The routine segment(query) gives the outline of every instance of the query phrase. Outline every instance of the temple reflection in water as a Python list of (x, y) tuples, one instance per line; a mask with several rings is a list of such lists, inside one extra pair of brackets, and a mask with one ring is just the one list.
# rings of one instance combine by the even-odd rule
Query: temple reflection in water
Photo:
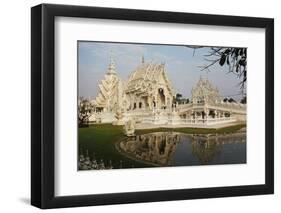
[(130, 155), (138, 159), (143, 160), (149, 162), (153, 164), (162, 165), (170, 165), (171, 158), (176, 150), (177, 145), (180, 141), (180, 135), (176, 133), (170, 133), (166, 132), (164, 133), (155, 133), (149, 134), (139, 135), (133, 138), (128, 138), (127, 140), (120, 142), (119, 146), (120, 146), (121, 150)]
[(182, 133), (170, 132), (158, 132), (156, 133), (152, 133), (140, 135), (127, 139), (118, 143), (118, 148), (121, 153), (132, 159), (158, 166), (173, 166), (196, 165), (226, 164), (246, 163), (246, 135), (242, 133), (237, 133), (228, 135), (206, 136), (187, 135)]

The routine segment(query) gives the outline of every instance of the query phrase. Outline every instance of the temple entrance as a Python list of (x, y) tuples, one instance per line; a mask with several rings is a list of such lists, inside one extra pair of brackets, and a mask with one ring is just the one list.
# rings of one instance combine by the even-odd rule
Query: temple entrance
[(206, 118), (206, 114), (203, 110), (202, 112), (202, 122), (204, 123)]
[(225, 112), (224, 115), (224, 117), (230, 117), (230, 113), (229, 112)]
[(215, 114), (216, 115), (214, 111), (215, 110), (210, 110), (209, 115), (211, 118), (215, 118)]
[(158, 91), (158, 99), (159, 107), (161, 108), (165, 106), (165, 99), (164, 90), (161, 88), (159, 88)]

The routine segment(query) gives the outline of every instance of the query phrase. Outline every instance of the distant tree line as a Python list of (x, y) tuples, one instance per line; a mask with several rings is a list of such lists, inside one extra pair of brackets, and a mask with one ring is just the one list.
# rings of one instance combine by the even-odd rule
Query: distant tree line
[[(232, 98), (225, 98), (224, 97), (223, 102), (236, 103), (238, 102)], [(248, 103), (246, 101), (246, 96), (244, 96), (240, 101), (240, 103), (244, 104)]]
[[(178, 92), (174, 98), (173, 103), (176, 104), (174, 103), (182, 104), (186, 104), (190, 103), (190, 100), (187, 98), (182, 98), (182, 94), (179, 93)], [(232, 98), (228, 98), (226, 96), (223, 100), (223, 102), (233, 103), (237, 103), (238, 102), (234, 99)], [(246, 96), (244, 96), (240, 101), (240, 103), (245, 104), (247, 103), (246, 98)]]
[(182, 98), (182, 94), (179, 93), (178, 92), (174, 98), (173, 103), (183, 104), (187, 104), (191, 102), (190, 101), (188, 98)]

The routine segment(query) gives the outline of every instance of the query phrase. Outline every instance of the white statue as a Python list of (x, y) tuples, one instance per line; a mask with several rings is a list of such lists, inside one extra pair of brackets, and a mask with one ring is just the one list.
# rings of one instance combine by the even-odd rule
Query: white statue
[(124, 115), (124, 114), (120, 108), (118, 110), (117, 108), (115, 115), (116, 121), (112, 121), (114, 122), (111, 124), (116, 125), (124, 125), (124, 119), (123, 121)]
[(129, 137), (134, 136), (135, 136), (135, 123), (134, 119), (131, 119), (127, 121), (124, 126), (124, 134)]

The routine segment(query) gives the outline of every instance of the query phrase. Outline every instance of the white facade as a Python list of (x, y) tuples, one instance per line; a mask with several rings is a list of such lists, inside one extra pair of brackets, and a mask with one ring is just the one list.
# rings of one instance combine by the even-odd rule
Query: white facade
[(241, 121), (245, 122), (246, 118), (246, 104), (234, 103), (224, 103), (221, 99), (218, 89), (211, 84), (208, 79), (200, 78), (191, 92), (192, 98), (190, 103), (180, 104), (175, 102), (175, 93), (167, 76), (164, 64), (146, 63), (142, 60), (141, 64), (134, 70), (127, 81), (123, 81), (118, 77), (114, 62), (111, 60), (110, 64), (104, 78), (99, 85), (99, 93), (96, 98), (92, 102), (95, 107), (95, 111), (90, 118), (90, 122), (99, 123), (112, 123), (116, 125), (123, 125), (126, 121), (134, 119), (138, 128), (152, 128), (156, 126), (170, 127), (181, 126), (211, 126), (232, 123), (237, 121)]

